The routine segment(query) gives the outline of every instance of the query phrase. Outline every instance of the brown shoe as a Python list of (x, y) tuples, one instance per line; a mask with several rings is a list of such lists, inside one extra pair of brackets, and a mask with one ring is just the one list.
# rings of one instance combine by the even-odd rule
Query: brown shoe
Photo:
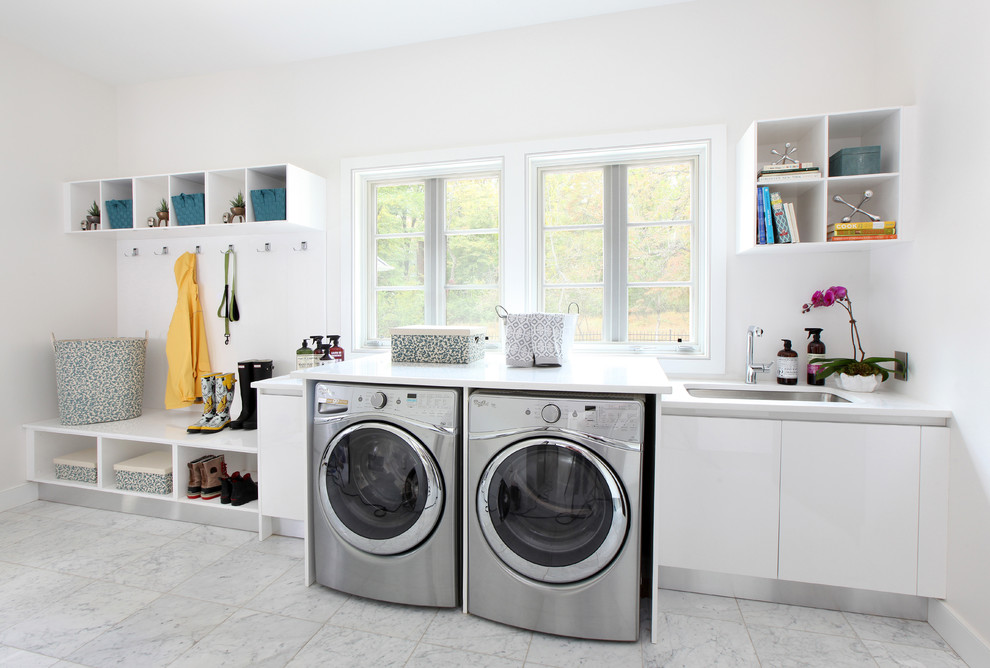
[(209, 500), (220, 496), (222, 488), (221, 477), (223, 471), (224, 455), (220, 454), (206, 459), (201, 465), (203, 468), (203, 476), (201, 492), (201, 498), (204, 500)]
[(214, 455), (206, 455), (187, 463), (189, 474), (189, 482), (187, 488), (187, 498), (192, 499), (200, 498), (201, 494), (202, 478), (203, 471), (201, 464)]

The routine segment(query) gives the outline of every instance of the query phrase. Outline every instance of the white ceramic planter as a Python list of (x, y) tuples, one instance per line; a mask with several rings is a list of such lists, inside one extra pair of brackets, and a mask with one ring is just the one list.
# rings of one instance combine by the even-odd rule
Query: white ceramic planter
[(876, 390), (882, 381), (880, 376), (875, 374), (867, 376), (855, 375), (850, 375), (839, 373), (837, 381), (838, 387), (845, 390), (859, 392), (872, 392)]

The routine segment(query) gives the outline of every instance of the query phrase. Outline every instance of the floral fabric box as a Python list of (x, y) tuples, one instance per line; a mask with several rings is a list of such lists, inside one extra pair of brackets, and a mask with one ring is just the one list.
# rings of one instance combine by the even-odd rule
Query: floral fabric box
[(163, 495), (171, 495), (173, 487), (173, 480), (172, 457), (170, 452), (160, 451), (154, 451), (114, 464), (115, 480), (117, 489), (121, 490)]
[(393, 363), (465, 364), (481, 360), (485, 354), (485, 327), (434, 326), (405, 326), (391, 329), (391, 358)]
[(70, 453), (54, 458), (55, 475), (57, 479), (91, 484), (95, 485), (98, 480), (97, 467), (97, 449), (96, 447)]

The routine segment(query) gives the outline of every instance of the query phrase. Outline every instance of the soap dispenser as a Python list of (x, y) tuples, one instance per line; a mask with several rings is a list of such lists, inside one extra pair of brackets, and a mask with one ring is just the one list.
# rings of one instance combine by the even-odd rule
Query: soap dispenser
[(296, 352), (296, 370), (311, 368), (313, 365), (313, 350), (308, 347), (306, 338), (302, 340), (302, 345)]
[(338, 362), (344, 362), (344, 349), (339, 344), (340, 335), (327, 335), (330, 341), (330, 345), (328, 352), (333, 361)]
[(808, 333), (808, 338), (815, 337), (808, 343), (807, 368), (807, 384), (821, 386), (825, 384), (824, 378), (818, 378), (817, 373), (821, 367), (820, 361), (826, 357), (826, 347), (820, 338), (822, 328), (805, 328)]
[(796, 385), (798, 381), (798, 352), (791, 350), (792, 342), (788, 339), (782, 339), (784, 347), (777, 355), (777, 383), (785, 385)]

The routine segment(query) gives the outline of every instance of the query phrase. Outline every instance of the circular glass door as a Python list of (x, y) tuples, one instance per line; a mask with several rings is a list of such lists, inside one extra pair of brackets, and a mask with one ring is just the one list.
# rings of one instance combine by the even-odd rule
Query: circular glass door
[(353, 546), (366, 552), (382, 555), (398, 554), (413, 549), (430, 535), (439, 520), (444, 501), (441, 477), (434, 459), (425, 447), (409, 433), (397, 427), (383, 423), (362, 423), (346, 428), (330, 441), (322, 457), (318, 479), (321, 501), (327, 520), (340, 536)]
[(564, 439), (528, 439), (502, 450), (487, 466), (478, 485), (477, 510), (482, 532), (496, 555), (513, 570), (534, 580), (552, 583), (575, 582), (592, 576), (604, 569), (619, 552), (625, 539), (629, 521), (627, 499), (616, 476), (604, 461), (587, 448)]

